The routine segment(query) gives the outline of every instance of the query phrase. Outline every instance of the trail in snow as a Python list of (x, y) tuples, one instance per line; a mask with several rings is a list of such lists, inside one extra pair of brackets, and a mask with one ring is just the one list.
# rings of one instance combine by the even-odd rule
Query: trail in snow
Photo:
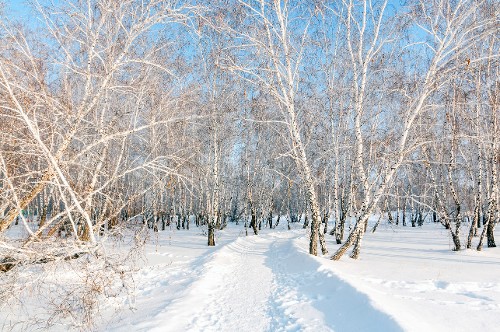
[(267, 301), (271, 290), (272, 272), (263, 265), (265, 254), (269, 247), (269, 242), (259, 237), (250, 237), (245, 239), (241, 238), (223, 247), (214, 254), (210, 261), (205, 264), (203, 268), (204, 272), (201, 277), (193, 281), (185, 297), (179, 299), (164, 309), (165, 316), (172, 319), (161, 319), (154, 330), (161, 331), (240, 331), (244, 322), (251, 322), (249, 331), (263, 331), (269, 323), (269, 319), (265, 314), (268, 305)]
[[(172, 229), (158, 233), (150, 233), (152, 238), (145, 247), (147, 260), (133, 276), (135, 293), (106, 299), (106, 307), (98, 313), (98, 331), (253, 331), (414, 331), (496, 331), (500, 325), (500, 251), (496, 248), (484, 248), (482, 252), (471, 250), (451, 251), (453, 245), (448, 232), (438, 224), (431, 223), (418, 228), (380, 225), (376, 233), (367, 233), (364, 239), (362, 254), (359, 260), (354, 261), (346, 257), (334, 262), (324, 257), (313, 257), (308, 254), (308, 234), (300, 225), (291, 224), (301, 228), (292, 231), (263, 229), (261, 235), (243, 237), (241, 226), (231, 224), (223, 231), (217, 233), (217, 247), (206, 247), (206, 237), (198, 228), (189, 231)], [(3, 306), (0, 316), (5, 329), (22, 319), (23, 311)], [(338, 246), (333, 237), (327, 236), (327, 244), (332, 253)], [(26, 298), (30, 307), (43, 309), (35, 298)], [(47, 276), (48, 281), (61, 283), (61, 275)], [(64, 327), (55, 324), (51, 330), (60, 331)], [(500, 238), (500, 228), (496, 229), (496, 237)], [(131, 305), (133, 310), (124, 309)]]
[[(185, 272), (165, 270), (165, 280), (155, 285), (158, 289), (154, 291), (147, 287), (141, 289), (144, 297), (164, 298), (163, 303), (155, 302), (149, 317), (119, 325), (116, 330), (122, 330), (129, 326), (135, 331), (312, 331), (398, 331), (402, 329), (389, 316), (371, 306), (368, 297), (337, 277), (333, 273), (321, 270), (321, 264), (305, 253), (296, 243), (304, 232), (280, 232), (239, 238), (205, 255), (204, 257), (185, 264), (191, 274), (186, 276)], [(183, 287), (178, 289), (173, 285), (166, 285), (173, 280), (179, 280)]]

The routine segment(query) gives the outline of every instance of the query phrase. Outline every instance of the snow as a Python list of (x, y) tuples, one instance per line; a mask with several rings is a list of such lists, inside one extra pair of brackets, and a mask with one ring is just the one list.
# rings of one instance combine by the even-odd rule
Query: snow
[[(330, 261), (329, 256), (315, 257), (308, 254), (308, 232), (296, 223), (296, 229), (263, 229), (261, 234), (245, 236), (241, 226), (231, 225), (218, 233), (216, 247), (206, 247), (206, 238), (197, 227), (188, 231), (172, 229), (154, 234), (146, 246), (146, 259), (134, 276), (135, 293), (114, 299), (101, 313), (103, 317), (96, 329), (104, 331), (361, 331), (445, 331), (498, 330), (500, 324), (500, 249), (485, 247), (481, 253), (474, 250), (451, 251), (452, 244), (447, 231), (440, 225), (426, 224), (422, 227), (394, 227), (380, 225), (376, 233), (366, 233), (360, 259), (355, 261), (346, 256), (339, 261)], [(332, 236), (327, 236), (328, 246), (332, 254), (337, 246)]]
[[(313, 257), (307, 254), (308, 234), (304, 229), (264, 231), (258, 236), (242, 236), (241, 229), (234, 227), (221, 232), (216, 248), (205, 247), (205, 237), (182, 231), (170, 236), (170, 244), (158, 246), (149, 256), (152, 265), (143, 269), (140, 279), (146, 281), (138, 290), (137, 298), (141, 305), (133, 312), (106, 327), (118, 331), (128, 329), (139, 331), (361, 331), (441, 331), (445, 330), (466, 331), (479, 328), (489, 330), (500, 324), (500, 282), (496, 279), (500, 274), (500, 255), (496, 249), (486, 249), (482, 252), (467, 250), (452, 253), (447, 231), (436, 225), (427, 224), (420, 228), (402, 227), (394, 228), (381, 226), (377, 232), (367, 234), (361, 258), (356, 261), (346, 258), (334, 263), (326, 257)], [(328, 237), (330, 250), (336, 249), (332, 238)]]
[[(216, 248), (190, 246), (189, 250), (184, 246), (191, 241), (204, 245), (205, 238), (179, 231), (169, 240), (171, 245), (157, 246), (149, 255), (152, 265), (144, 268), (138, 278), (145, 281), (138, 288), (136, 311), (125, 316), (106, 326), (105, 330), (164, 331), (344, 331), (350, 330), (397, 331), (402, 330), (392, 318), (370, 305), (370, 299), (330, 271), (322, 270), (322, 262), (310, 257), (302, 246), (307, 244), (305, 231), (301, 229), (290, 231), (265, 231), (258, 236), (238, 237), (237, 229), (229, 229), (219, 240)], [(357, 315), (361, 315), (364, 319), (352, 319)], [(323, 263), (331, 262), (322, 258)]]
[(474, 250), (451, 251), (453, 246), (446, 230), (440, 225), (426, 224), (421, 228), (401, 227), (394, 229), (387, 227), (378, 231), (374, 234), (367, 234), (365, 249), (359, 261), (353, 263), (346, 259), (340, 262), (326, 263), (324, 269), (335, 270), (339, 276), (370, 297), (376, 307), (392, 315), (401, 327), (407, 331), (464, 331), (481, 330), (488, 331), (500, 329), (500, 253), (498, 248), (485, 248), (481, 253)]

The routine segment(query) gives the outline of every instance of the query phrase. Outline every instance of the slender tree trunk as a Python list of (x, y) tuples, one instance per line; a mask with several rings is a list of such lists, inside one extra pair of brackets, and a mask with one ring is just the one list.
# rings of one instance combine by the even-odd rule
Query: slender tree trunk
[[(487, 246), (490, 247), (496, 247), (494, 235), (495, 222), (494, 221), (492, 222), (490, 221), (487, 228)], [(493, 216), (492, 219), (494, 218)]]
[[(492, 161), (490, 163), (492, 168), (491, 173), (492, 178), (491, 179), (492, 186), (491, 193), (489, 198), (488, 205), (487, 220), (482, 231), (477, 249), (478, 251), (482, 251), (483, 241), (486, 234), (487, 237), (487, 243), (488, 247), (496, 247), (494, 236), (494, 230), (496, 222), (496, 213), (497, 215), (496, 203), (498, 191), (496, 163), (497, 157), (493, 152), (490, 160)], [(494, 144), (493, 145), (493, 151), (495, 151)]]
[(405, 226), (406, 226), (406, 197), (403, 201), (402, 218), (402, 225)]
[(215, 226), (213, 221), (208, 223), (208, 246), (215, 246)]
[(251, 208), (251, 226), (253, 230), (254, 234), (254, 235), (258, 235), (258, 230), (257, 219), (256, 212), (254, 208)]

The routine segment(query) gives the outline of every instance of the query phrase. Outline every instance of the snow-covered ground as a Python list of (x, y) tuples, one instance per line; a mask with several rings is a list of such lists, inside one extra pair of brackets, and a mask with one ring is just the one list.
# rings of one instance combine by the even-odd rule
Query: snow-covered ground
[[(452, 253), (448, 233), (440, 225), (426, 224), (422, 228), (380, 226), (375, 234), (367, 233), (360, 260), (355, 261), (347, 257), (335, 263), (326, 257), (313, 257), (307, 254), (308, 232), (300, 228), (289, 231), (284, 229), (270, 230), (264, 229), (259, 236), (245, 236), (241, 226), (231, 225), (225, 230), (218, 233), (217, 247), (206, 247), (206, 237), (200, 234), (200, 229), (160, 231), (156, 240), (147, 245), (147, 262), (135, 276), (136, 291), (134, 309), (111, 315), (113, 307), (102, 313), (108, 320), (97, 328), (108, 331), (365, 331), (500, 331), (500, 248), (485, 248), (481, 253), (470, 249)], [(332, 253), (337, 246), (328, 235), (328, 246)]]

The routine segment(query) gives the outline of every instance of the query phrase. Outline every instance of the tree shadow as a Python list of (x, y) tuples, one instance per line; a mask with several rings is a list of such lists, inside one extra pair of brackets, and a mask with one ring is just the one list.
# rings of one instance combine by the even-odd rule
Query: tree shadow
[(323, 329), (325, 324), (329, 329), (337, 331), (399, 331), (403, 330), (392, 317), (374, 307), (369, 297), (336, 276), (331, 272), (322, 268), (321, 264), (310, 256), (294, 246), (293, 241), (281, 241), (277, 240), (271, 247), (266, 260), (266, 264), (273, 272), (276, 277), (276, 287), (268, 304), (272, 319), (271, 330), (317, 330), (315, 326), (315, 320), (321, 320)]

